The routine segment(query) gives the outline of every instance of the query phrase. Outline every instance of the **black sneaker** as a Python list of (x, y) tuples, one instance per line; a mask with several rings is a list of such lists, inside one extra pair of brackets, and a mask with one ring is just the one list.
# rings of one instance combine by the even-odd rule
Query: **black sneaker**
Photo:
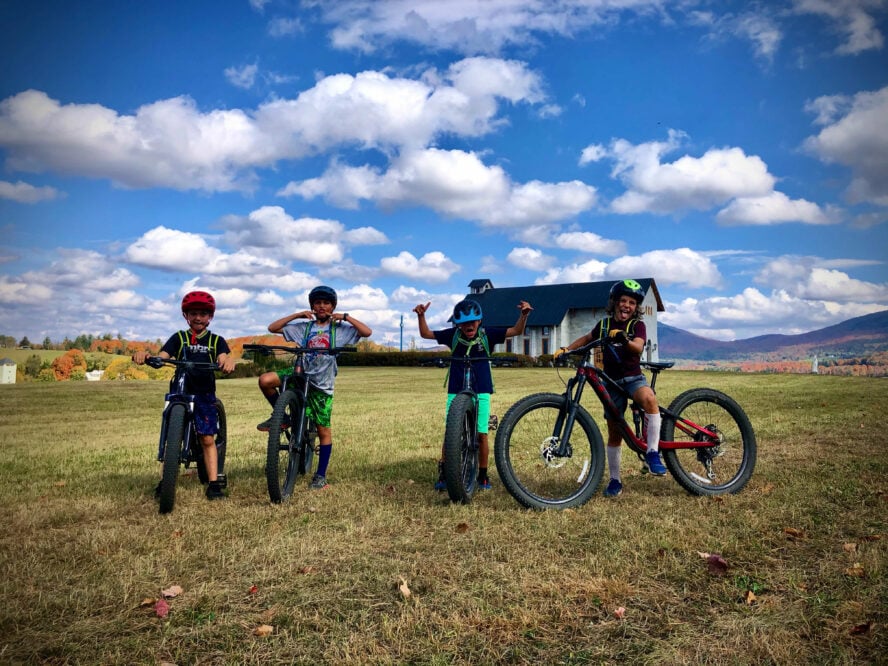
[(206, 491), (206, 496), (208, 500), (212, 500), (225, 499), (225, 494), (221, 486), (218, 481), (211, 481), (208, 485)]
[(438, 465), (438, 478), (434, 485), (435, 491), (442, 492), (447, 490), (446, 482), (444, 476), (443, 466), (443, 462), (439, 460)]
[[(272, 418), (270, 418), (264, 421), (257, 425), (257, 430), (260, 431), (265, 432), (269, 431), (271, 426)], [(281, 424), (281, 429), (286, 429), (290, 427), (290, 423), (288, 418), (284, 418)]]
[(330, 487), (326, 480), (326, 477), (318, 474), (315, 474), (312, 479), (308, 487), (313, 490), (321, 490)]

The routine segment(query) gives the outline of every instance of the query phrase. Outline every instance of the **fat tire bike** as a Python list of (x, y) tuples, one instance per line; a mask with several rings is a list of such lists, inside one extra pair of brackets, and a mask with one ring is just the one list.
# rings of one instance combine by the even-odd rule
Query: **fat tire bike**
[[(613, 341), (606, 337), (566, 353), (578, 358), (575, 375), (567, 381), (564, 394), (540, 393), (527, 396), (516, 402), (501, 419), (494, 447), (497, 470), (505, 488), (523, 506), (537, 510), (573, 508), (583, 505), (593, 496), (601, 482), (605, 460), (603, 439), (597, 423), (580, 402), (585, 386), (590, 385), (609, 419), (618, 423), (625, 443), (642, 461), (646, 449), (647, 429), (643, 411), (622, 386), (593, 363), (593, 350), (600, 347), (605, 354)], [(750, 479), (756, 462), (757, 446), (753, 428), (747, 415), (736, 401), (721, 391), (709, 388), (692, 388), (678, 395), (667, 408), (660, 406), (661, 424), (659, 448), (666, 466), (678, 484), (692, 495), (712, 496), (739, 492)], [(659, 373), (673, 366), (674, 362), (644, 362), (640, 365), (651, 373), (650, 387), (654, 390)], [(617, 392), (627, 399), (634, 423), (630, 425), (614, 404), (608, 390)]]
[[(490, 362), (494, 359), (488, 356), (468, 357), (459, 357), (451, 356), (439, 359), (445, 363), (460, 363), (464, 365), (462, 390), (454, 396), (447, 413), (443, 446), (443, 474), (449, 498), (453, 503), (469, 504), (478, 487), (479, 451), (477, 426), (478, 410), (478, 398), (474, 388), (474, 362)], [(489, 422), (494, 430), (497, 426), (496, 417), (492, 417)]]
[[(202, 446), (194, 425), (194, 395), (187, 392), (185, 386), (187, 370), (218, 370), (218, 364), (150, 356), (144, 362), (157, 370), (165, 365), (175, 366), (176, 370), (170, 385), (170, 390), (165, 396), (158, 450), (157, 460), (162, 463), (162, 476), (155, 493), (159, 502), (159, 511), (163, 514), (170, 513), (174, 507), (177, 481), (180, 464), (187, 469), (191, 464), (195, 464), (200, 482), (205, 485), (209, 482)], [(217, 451), (217, 480), (223, 489), (227, 486), (227, 479), (224, 473), (224, 467), (227, 445), (227, 421), (223, 403), (217, 397), (218, 429), (215, 439)]]
[(304, 355), (317, 353), (337, 355), (344, 352), (355, 352), (357, 347), (309, 348), (275, 345), (245, 344), (242, 349), (265, 355), (274, 355), (277, 351), (293, 355), (293, 373), (283, 378), (279, 394), (275, 402), (269, 425), (265, 471), (268, 491), (271, 502), (277, 504), (284, 502), (292, 495), (297, 479), (312, 473), (318, 437), (316, 424), (307, 416), (306, 409), (309, 384), (305, 375)]

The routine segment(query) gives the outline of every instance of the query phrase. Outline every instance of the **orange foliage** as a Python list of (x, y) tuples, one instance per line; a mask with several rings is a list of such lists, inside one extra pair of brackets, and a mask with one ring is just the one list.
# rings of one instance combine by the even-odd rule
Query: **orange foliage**
[(72, 372), (76, 369), (85, 372), (87, 367), (85, 357), (82, 351), (78, 349), (71, 349), (64, 354), (55, 358), (51, 364), (52, 371), (57, 381), (64, 381), (70, 379)]

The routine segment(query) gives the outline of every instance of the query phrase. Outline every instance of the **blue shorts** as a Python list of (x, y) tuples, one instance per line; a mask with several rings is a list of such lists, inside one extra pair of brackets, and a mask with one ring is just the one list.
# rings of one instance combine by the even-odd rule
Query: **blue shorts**
[[(634, 395), (639, 388), (649, 385), (648, 384), (644, 375), (636, 375), (617, 380), (616, 383), (626, 390), (630, 396)], [(608, 392), (617, 409), (618, 413), (623, 414), (629, 402), (626, 397), (614, 390), (609, 389)], [(604, 416), (607, 420), (607, 415), (605, 412)]]
[(194, 397), (193, 420), (195, 429), (198, 435), (214, 435), (218, 433), (218, 410), (216, 406), (216, 397), (214, 393), (208, 394), (196, 394)]
[[(478, 404), (477, 425), (477, 432), (480, 434), (487, 434), (489, 429), (490, 404), (491, 400), (491, 394), (487, 393), (477, 393)], [(448, 394), (445, 413), (445, 423), (452, 402), (456, 394)]]

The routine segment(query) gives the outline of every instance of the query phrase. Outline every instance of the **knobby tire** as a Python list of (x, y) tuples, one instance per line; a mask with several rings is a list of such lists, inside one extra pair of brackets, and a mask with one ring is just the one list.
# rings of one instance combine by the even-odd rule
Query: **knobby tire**
[[(278, 397), (271, 418), (268, 434), (267, 457), (265, 470), (269, 496), (272, 503), (281, 503), (291, 496), (299, 471), (299, 439), (294, 433), (298, 419), (303, 409), (303, 400), (301, 395), (293, 391), (287, 390)], [(285, 428), (281, 426), (285, 422), (291, 424)]]
[[(553, 437), (558, 419), (562, 421), (567, 405), (566, 396), (552, 393), (541, 393), (527, 396), (514, 404), (500, 421), (494, 447), (497, 470), (505, 488), (522, 506), (538, 510), (575, 508), (584, 504), (594, 495), (601, 482), (605, 457), (603, 440), (598, 426), (585, 408), (578, 406), (575, 421), (570, 438), (572, 453), (571, 457), (557, 457), (552, 454), (558, 443)], [(558, 433), (559, 440), (564, 434)]]
[(470, 502), (477, 487), (478, 466), (476, 436), (477, 413), (475, 403), (471, 395), (465, 394), (457, 394), (452, 401), (447, 416), (444, 440), (444, 464), (443, 468), (448, 494), (452, 502), (462, 503), (466, 504)]
[(169, 408), (165, 438), (161, 482), (159, 496), (159, 511), (163, 514), (170, 513), (173, 509), (175, 500), (176, 486), (184, 438), (187, 416), (186, 406), (182, 404), (172, 404)]
[[(703, 427), (718, 432), (718, 446), (708, 448), (663, 450), (663, 459), (676, 481), (688, 492), (695, 495), (712, 496), (738, 492), (747, 484), (754, 470), (757, 452), (756, 438), (750, 420), (737, 402), (722, 392), (706, 388), (693, 388), (679, 395), (669, 406), (670, 411)], [(664, 417), (661, 432), (661, 441), (705, 441), (705, 437), (699, 432), (684, 433), (673, 418)], [(705, 464), (707, 460), (711, 465), (711, 479)]]

